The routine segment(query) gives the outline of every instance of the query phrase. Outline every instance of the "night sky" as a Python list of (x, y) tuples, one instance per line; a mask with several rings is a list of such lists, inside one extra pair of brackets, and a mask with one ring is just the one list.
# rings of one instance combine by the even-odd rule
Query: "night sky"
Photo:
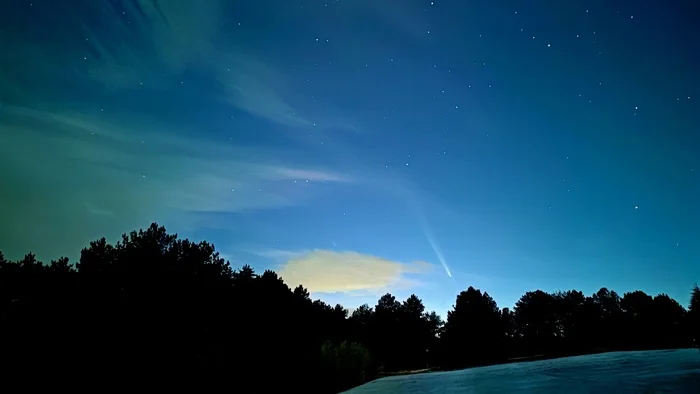
[(0, 22), (0, 247), (8, 258), (19, 258), (30, 249), (45, 261), (65, 255), (75, 259), (88, 242), (105, 235), (109, 240), (155, 221), (181, 236), (212, 241), (234, 267), (249, 263), (258, 271), (274, 268), (291, 287), (302, 282), (316, 297), (353, 308), (389, 291), (402, 299), (414, 292), (443, 316), (457, 293), (471, 285), (489, 292), (502, 307), (511, 306), (524, 291), (579, 289), (589, 294), (604, 286), (623, 292), (638, 289), (654, 294), (664, 291), (686, 306), (690, 288), (700, 275), (700, 9), (691, 1), (596, 1), (262, 0), (258, 1), (114, 0), (4, 0)]

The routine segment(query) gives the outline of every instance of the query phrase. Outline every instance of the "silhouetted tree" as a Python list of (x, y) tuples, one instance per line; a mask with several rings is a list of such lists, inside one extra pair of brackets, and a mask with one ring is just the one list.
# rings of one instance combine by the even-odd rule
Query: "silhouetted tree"
[(461, 292), (458, 296), (452, 310), (448, 312), (443, 335), (444, 341), (443, 348), (446, 365), (452, 368), (491, 363), (504, 359), (505, 328), (502, 323), (501, 314), (496, 303), (488, 294), (469, 286), (466, 291)]
[(444, 321), (436, 312), (432, 311), (423, 315), (426, 326), (426, 331), (422, 334), (427, 336), (427, 367), (434, 367), (439, 366), (441, 362), (440, 356), (440, 341), (442, 338), (444, 331)]
[(527, 354), (541, 354), (550, 352), (555, 349), (556, 339), (562, 336), (561, 328), (558, 321), (556, 299), (553, 295), (539, 290), (525, 293), (516, 303), (514, 310), (517, 332), (523, 344), (523, 348)]
[(387, 293), (380, 298), (375, 306), (369, 345), (376, 357), (383, 371), (399, 370), (402, 366), (402, 361), (400, 355), (402, 342), (399, 334), (401, 330), (400, 321), (401, 303), (397, 301), (393, 295)]
[(370, 334), (373, 328), (374, 320), (374, 310), (365, 303), (353, 311), (349, 319), (349, 322), (351, 329), (352, 340), (363, 344), (370, 344)]
[(596, 350), (602, 350), (619, 348), (624, 346), (626, 336), (623, 325), (623, 320), (622, 302), (620, 296), (615, 292), (603, 287), (591, 296), (592, 304), (589, 313), (589, 329), (592, 335), (591, 340), (591, 345), (595, 345)]
[(688, 310), (688, 320), (687, 318), (690, 334), (694, 340), (694, 344), (696, 347), (700, 347), (700, 289), (696, 283), (691, 292), (691, 298)]
[(626, 335), (625, 338), (629, 347), (634, 349), (639, 348), (639, 344), (649, 344), (652, 340), (652, 336), (653, 316), (652, 312), (653, 304), (653, 297), (641, 291), (632, 291), (634, 292), (625, 293), (622, 298), (620, 304), (624, 313), (623, 327)]

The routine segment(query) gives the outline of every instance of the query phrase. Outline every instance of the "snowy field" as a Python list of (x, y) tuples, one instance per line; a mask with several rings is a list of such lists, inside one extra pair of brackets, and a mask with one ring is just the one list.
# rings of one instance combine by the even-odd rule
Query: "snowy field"
[(573, 394), (578, 393), (614, 394), (635, 393), (685, 393), (700, 394), (700, 352), (696, 349), (631, 352), (619, 352), (528, 362), (514, 363), (456, 371), (389, 377), (374, 381), (348, 391), (353, 394), (430, 393), (557, 393)]

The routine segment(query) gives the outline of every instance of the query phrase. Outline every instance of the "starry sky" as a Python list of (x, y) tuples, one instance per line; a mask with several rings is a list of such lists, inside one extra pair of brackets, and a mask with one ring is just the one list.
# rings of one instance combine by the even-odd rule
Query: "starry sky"
[(687, 305), (689, 289), (700, 277), (700, 93), (699, 8), (690, 1), (658, 2), (617, 1), (297, 0), (224, 1), (74, 0), (69, 7), (51, 0), (6, 0), (0, 18), (0, 212), (0, 247), (10, 259), (31, 251), (45, 261), (64, 255), (75, 259), (89, 241), (104, 236), (110, 240), (155, 221), (182, 236), (212, 241), (234, 267), (249, 263), (257, 270), (274, 269), (292, 286), (302, 282), (316, 297), (353, 308), (389, 291), (402, 299), (415, 291), (429, 308), (445, 315), (458, 292), (471, 285), (489, 292), (501, 306), (512, 306), (524, 291), (579, 289), (589, 294), (604, 286), (623, 292), (638, 289), (655, 294), (663, 291)]

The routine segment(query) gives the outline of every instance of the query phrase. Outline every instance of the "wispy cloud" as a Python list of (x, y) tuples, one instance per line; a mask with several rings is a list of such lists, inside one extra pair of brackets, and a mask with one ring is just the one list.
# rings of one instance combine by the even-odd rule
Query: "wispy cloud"
[[(260, 209), (273, 209), (297, 204), (304, 201), (315, 193), (306, 184), (293, 186), (292, 179), (307, 174), (311, 180), (340, 181), (346, 178), (325, 169), (303, 169), (279, 164), (281, 152), (234, 146), (174, 131), (144, 119), (134, 118), (84, 115), (79, 113), (58, 113), (6, 106), (0, 122), (0, 152), (4, 163), (15, 170), (1, 173), (0, 180), (6, 187), (1, 195), (0, 214), (6, 221), (19, 224), (1, 238), (10, 244), (28, 242), (39, 228), (49, 239), (64, 238), (65, 227), (72, 227), (76, 237), (60, 253), (74, 252), (95, 234), (116, 235), (156, 219), (160, 221), (175, 220), (185, 213), (229, 213)], [(272, 165), (265, 161), (274, 155), (276, 164)]]
[(284, 280), (292, 287), (302, 283), (311, 293), (341, 293), (352, 295), (382, 294), (388, 291), (405, 290), (420, 286), (422, 282), (414, 276), (431, 272), (435, 266), (425, 262), (404, 263), (351, 251), (313, 250), (294, 254), (286, 262), (281, 265), (278, 271)]
[(349, 182), (353, 179), (336, 173), (313, 170), (304, 169), (284, 168), (276, 167), (269, 169), (268, 175), (273, 178), (305, 180), (324, 182)]
[(220, 0), (200, 1), (156, 2), (152, 0), (138, 0), (133, 2), (126, 2), (126, 11), (108, 6), (101, 15), (105, 22), (99, 26), (85, 27), (86, 45), (94, 55), (88, 57), (88, 76), (109, 88), (134, 88), (144, 84), (150, 88), (167, 87), (169, 77), (180, 75), (187, 70), (196, 70), (209, 76), (220, 85), (218, 96), (221, 101), (258, 117), (292, 129), (315, 127), (317, 132), (327, 129), (357, 129), (353, 122), (339, 114), (330, 119), (326, 114), (330, 112), (316, 104), (311, 108), (297, 109), (297, 104), (303, 95), (288, 86), (287, 77), (270, 64), (266, 64), (240, 47), (229, 42), (226, 46), (214, 44), (223, 27), (221, 19), (228, 7), (226, 2)]
[(295, 128), (302, 127), (313, 127), (314, 123), (308, 120), (283, 97), (280, 89), (284, 78), (267, 65), (241, 52), (235, 54), (222, 53), (218, 52), (211, 55), (217, 59), (217, 64), (213, 66), (216, 70), (217, 80), (224, 88), (223, 100), (236, 107), (257, 116), (279, 124)]
[(88, 65), (89, 75), (106, 86), (116, 88), (131, 88), (143, 81), (154, 83), (160, 79), (156, 76), (180, 74), (189, 67), (207, 61), (213, 52), (213, 40), (219, 31), (224, 2), (219, 0), (205, 1), (157, 2), (153, 0), (137, 0), (130, 2), (120, 2), (118, 7), (112, 2), (92, 2), (96, 6), (102, 6), (102, 12), (98, 13), (100, 23), (83, 25), (86, 41), (85, 45), (91, 48), (93, 55)]
[(247, 253), (268, 259), (285, 262), (294, 258), (304, 255), (307, 252), (299, 251), (294, 251), (275, 249), (262, 249), (258, 250), (249, 250), (245, 252)]

